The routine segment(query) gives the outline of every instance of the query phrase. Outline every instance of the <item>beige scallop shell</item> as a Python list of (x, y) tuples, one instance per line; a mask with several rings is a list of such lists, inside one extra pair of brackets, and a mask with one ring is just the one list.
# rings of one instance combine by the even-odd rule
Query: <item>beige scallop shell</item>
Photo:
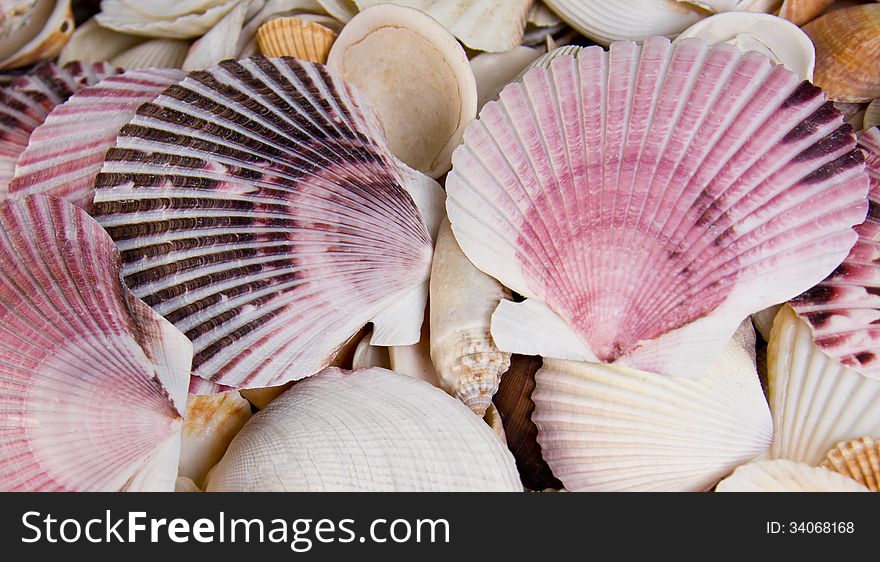
[(874, 492), (880, 492), (880, 442), (868, 437), (840, 443), (828, 452), (825, 459), (820, 466), (827, 469), (832, 470), (850, 478), (867, 487)]
[(271, 20), (260, 27), (257, 32), (256, 39), (261, 53), (267, 56), (274, 57), (289, 56), (323, 64), (327, 62), (330, 49), (337, 36), (333, 30), (315, 22), (295, 17), (283, 17)]
[(720, 482), (716, 488), (716, 492), (868, 492), (868, 489), (851, 479), (826, 469), (788, 460), (773, 460), (747, 464), (739, 467), (731, 475)]

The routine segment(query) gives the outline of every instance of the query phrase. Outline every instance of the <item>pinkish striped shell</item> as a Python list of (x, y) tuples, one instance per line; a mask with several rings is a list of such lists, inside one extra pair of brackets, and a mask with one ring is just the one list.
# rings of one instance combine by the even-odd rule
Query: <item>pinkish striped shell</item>
[(800, 317), (808, 322), (820, 349), (854, 371), (875, 379), (880, 379), (880, 130), (876, 127), (861, 134), (859, 143), (865, 155), (867, 170), (871, 180), (869, 213), (864, 223), (856, 227), (859, 237), (858, 241), (842, 264), (826, 279), (793, 300), (791, 304)]
[(321, 65), (290, 59), (253, 58), (243, 61), (226, 61), (212, 71), (197, 71), (138, 109), (136, 117), (122, 130), (97, 179), (94, 214), (121, 248), (124, 279), (131, 290), (185, 333), (195, 343), (194, 374), (215, 383), (244, 388), (272, 386), (311, 375), (332, 362), (338, 349), (367, 322), (374, 322), (373, 342), (383, 346), (417, 343), (424, 312), (433, 241), (440, 219), (427, 211), (442, 209), (442, 191), (436, 183), (398, 164), (388, 149), (376, 114), (356, 91)]
[(0, 202), (0, 341), (0, 469), (0, 490), (47, 491), (173, 490), (177, 471), (182, 417), (185, 407), (192, 348), (186, 338), (129, 292), (119, 280), (119, 255), (113, 242), (100, 226), (81, 210), (58, 199), (34, 196), (18, 201)]
[(16, 161), (28, 144), (30, 136), (34, 129), (42, 123), (53, 108), (65, 101), (82, 86), (95, 84), (105, 77), (122, 71), (104, 63), (98, 63), (91, 65), (84, 65), (78, 62), (72, 62), (60, 67), (52, 63), (43, 63), (37, 66), (29, 73), (16, 79), (9, 85), (0, 90), (0, 198), (7, 192), (9, 182), (12, 178)]
[(87, 210), (91, 210), (95, 177), (100, 170), (106, 151), (114, 145), (117, 133), (134, 115), (137, 108), (143, 103), (152, 100), (168, 86), (184, 77), (183, 71), (168, 69), (129, 70), (121, 75), (110, 76), (95, 85), (82, 88), (67, 101), (53, 109), (44, 122), (33, 131), (27, 147), (17, 160), (14, 177), (9, 185), (9, 197), (21, 197), (30, 194), (41, 194), (59, 197)]
[(493, 316), (492, 337), (502, 351), (618, 364), (650, 372), (687, 377), (705, 374), (745, 316), (796, 295), (822, 280), (842, 261), (858, 237), (851, 227), (865, 219), (868, 179), (851, 129), (818, 89), (759, 54), (688, 39), (671, 47), (667, 39), (654, 37), (640, 46), (627, 42), (613, 44), (609, 53), (595, 46), (553, 60), (549, 69), (534, 68), (501, 92), (500, 100), (486, 105), (455, 153), (447, 183), (447, 209), (455, 235), (468, 258), (479, 268), (528, 299), (523, 302), (502, 301)]

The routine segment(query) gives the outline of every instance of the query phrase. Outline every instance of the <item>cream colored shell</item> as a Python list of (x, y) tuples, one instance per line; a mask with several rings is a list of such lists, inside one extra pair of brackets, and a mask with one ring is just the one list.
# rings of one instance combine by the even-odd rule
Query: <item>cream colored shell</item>
[(736, 469), (733, 474), (721, 481), (716, 488), (716, 492), (869, 492), (867, 488), (848, 478), (824, 468), (811, 466), (807, 464), (784, 460), (775, 460), (747, 464)]

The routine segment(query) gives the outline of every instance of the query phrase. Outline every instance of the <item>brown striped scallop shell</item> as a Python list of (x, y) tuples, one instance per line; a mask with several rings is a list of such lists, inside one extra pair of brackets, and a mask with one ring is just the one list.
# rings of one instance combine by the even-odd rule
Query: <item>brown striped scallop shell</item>
[(387, 148), (378, 117), (360, 94), (321, 65), (298, 60), (257, 57), (242, 61), (225, 61), (211, 71), (195, 71), (151, 102), (141, 106), (133, 120), (123, 128), (98, 177), (94, 213), (120, 247), (124, 279), (132, 291), (185, 333), (195, 345), (194, 374), (216, 383), (237, 387), (266, 387), (309, 376), (329, 364), (339, 348), (371, 319), (381, 346), (416, 343), (423, 317), (433, 245), (432, 233), (440, 223), (430, 210), (442, 209), (442, 192), (436, 184), (398, 163)]

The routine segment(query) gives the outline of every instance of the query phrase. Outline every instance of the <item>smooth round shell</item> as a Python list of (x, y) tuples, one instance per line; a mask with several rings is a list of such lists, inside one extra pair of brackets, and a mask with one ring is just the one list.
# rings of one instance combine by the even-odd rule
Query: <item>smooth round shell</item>
[(455, 399), (424, 382), (379, 368), (357, 371), (346, 371), (330, 368), (296, 385), (251, 419), (233, 441), (222, 460), (208, 477), (208, 491), (517, 491), (521, 488), (512, 457), (489, 426)]
[(450, 168), (452, 151), (459, 144), (466, 125), (476, 116), (477, 102), (476, 83), (465, 53), (453, 36), (441, 25), (420, 11), (398, 5), (384, 4), (363, 10), (345, 26), (330, 51), (328, 65), (360, 90), (378, 111), (392, 152), (410, 167), (437, 179)]

